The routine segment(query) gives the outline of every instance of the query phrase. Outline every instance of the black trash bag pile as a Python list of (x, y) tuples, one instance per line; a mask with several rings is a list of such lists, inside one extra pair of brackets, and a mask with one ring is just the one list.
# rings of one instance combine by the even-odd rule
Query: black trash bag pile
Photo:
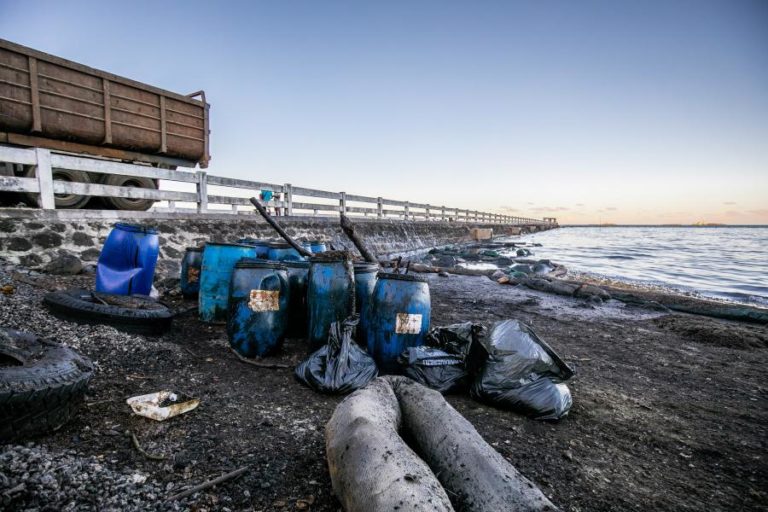
[(418, 382), (443, 394), (461, 391), (467, 387), (469, 375), (465, 369), (464, 358), (457, 355), (450, 354), (442, 350), (425, 346), (409, 347), (399, 356), (398, 361), (403, 368), (404, 375)]
[(470, 322), (465, 322), (431, 329), (428, 334), (426, 340), (427, 345), (438, 348), (448, 353), (462, 357), (467, 373), (472, 376), (476, 375), (481, 369), (488, 356), (487, 348), (479, 340), (484, 330), (483, 325)]
[(494, 323), (482, 343), (486, 346), (489, 356), (484, 366), (472, 385), (471, 393), (474, 398), (486, 403), (525, 414), (538, 420), (553, 420), (560, 419), (568, 413), (572, 405), (572, 398), (569, 388), (563, 382), (571, 378), (574, 374), (573, 370), (528, 326), (515, 320), (506, 320)]
[(353, 341), (352, 335), (359, 321), (359, 315), (354, 315), (341, 322), (332, 323), (329, 332), (328, 343), (313, 353), (295, 368), (295, 375), (298, 380), (316, 391), (331, 394), (346, 394), (365, 386), (378, 375), (378, 370), (374, 360)]

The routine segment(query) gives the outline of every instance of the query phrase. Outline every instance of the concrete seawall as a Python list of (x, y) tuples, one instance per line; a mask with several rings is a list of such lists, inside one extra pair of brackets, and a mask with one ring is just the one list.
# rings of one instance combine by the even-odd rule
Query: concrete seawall
[[(101, 248), (115, 222), (125, 222), (155, 227), (159, 232), (161, 250), (158, 269), (161, 274), (170, 275), (178, 272), (180, 260), (186, 247), (195, 246), (207, 241), (234, 241), (239, 237), (272, 238), (277, 236), (273, 229), (257, 215), (164, 213), (70, 210), (50, 211), (8, 208), (0, 210), (0, 254), (6, 261), (32, 267), (45, 264), (62, 253), (71, 253), (85, 262), (96, 262)], [(471, 228), (493, 228), (494, 236), (513, 235), (533, 231), (537, 227), (503, 226), (485, 224), (364, 219), (354, 219), (359, 232), (379, 256), (390, 256), (423, 250), (442, 245), (471, 241)], [(339, 227), (338, 217), (279, 217), (279, 221), (289, 234), (299, 239), (318, 239), (333, 243), (336, 248), (354, 248)]]

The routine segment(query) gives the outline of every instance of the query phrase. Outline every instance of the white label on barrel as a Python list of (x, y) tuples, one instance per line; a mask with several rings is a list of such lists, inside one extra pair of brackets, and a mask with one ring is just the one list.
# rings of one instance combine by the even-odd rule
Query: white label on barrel
[(396, 317), (396, 334), (419, 334), (422, 322), (422, 315), (418, 314), (398, 313)]
[(250, 290), (250, 298), (248, 306), (253, 312), (275, 311), (279, 310), (279, 291), (259, 290)]

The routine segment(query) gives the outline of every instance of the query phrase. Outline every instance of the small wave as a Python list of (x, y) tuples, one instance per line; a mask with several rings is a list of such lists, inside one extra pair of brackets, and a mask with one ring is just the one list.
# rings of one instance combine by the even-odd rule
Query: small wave
[(608, 259), (627, 260), (632, 260), (636, 259), (632, 256), (622, 255), (606, 255), (608, 256), (604, 256)]

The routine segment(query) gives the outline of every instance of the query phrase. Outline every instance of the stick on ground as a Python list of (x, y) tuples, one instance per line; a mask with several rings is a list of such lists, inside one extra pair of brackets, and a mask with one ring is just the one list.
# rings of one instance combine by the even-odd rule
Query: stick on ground
[(231, 347), (229, 348), (233, 353), (239, 360), (245, 363), (262, 368), (273, 369), (289, 369), (293, 367), (290, 365), (278, 363), (265, 363), (244, 357)]
[(251, 467), (245, 466), (214, 479), (209, 480), (172, 496), (167, 499), (166, 502), (176, 501), (185, 497), (214, 486), (216, 485), (235, 478), (246, 472)]

